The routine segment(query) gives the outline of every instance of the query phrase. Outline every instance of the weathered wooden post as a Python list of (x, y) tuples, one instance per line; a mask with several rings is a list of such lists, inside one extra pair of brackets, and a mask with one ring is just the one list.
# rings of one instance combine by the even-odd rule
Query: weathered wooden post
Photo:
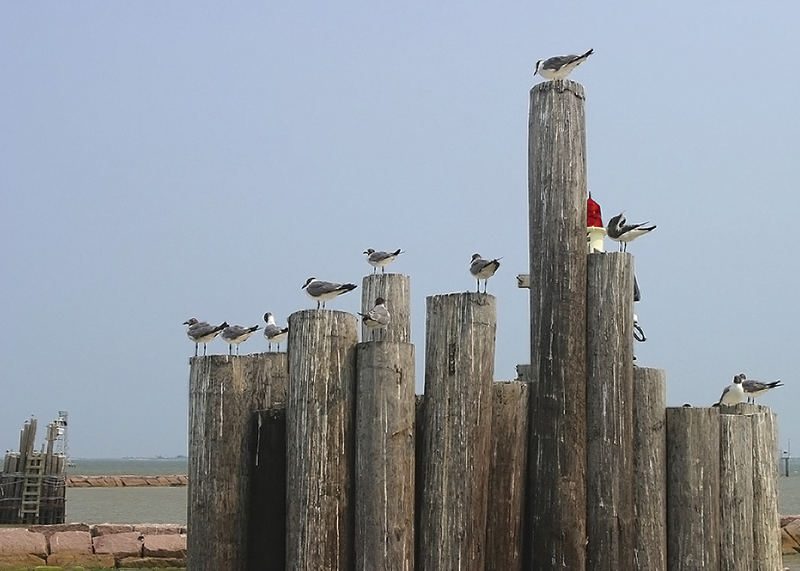
[(633, 399), (634, 461), (634, 564), (632, 568), (651, 571), (664, 571), (667, 566), (667, 529), (666, 500), (667, 488), (666, 445), (666, 373), (659, 369), (634, 367)]
[(215, 355), (190, 358), (189, 407), (189, 458), (187, 566), (194, 570), (244, 569), (246, 565), (249, 505), (248, 494), (251, 484), (253, 452), (250, 448), (250, 419), (253, 412), (286, 400), (287, 359), (285, 352), (239, 356)]
[[(386, 273), (364, 275), (362, 282), (362, 313), (366, 313), (374, 307), (376, 298), (381, 297), (385, 299), (387, 308), (391, 316), (391, 322), (386, 328), (375, 332), (375, 339), (407, 343), (411, 340), (411, 297), (410, 277), (402, 274)], [(364, 342), (371, 340), (372, 334), (363, 324), (361, 338)]]
[(485, 569), (492, 570), (515, 571), (522, 569), (522, 525), (525, 494), (525, 473), (527, 462), (528, 388), (527, 381), (493, 382), (491, 439), (486, 537), (486, 554)]
[(720, 445), (719, 412), (717, 408), (681, 408), (666, 408), (667, 430), (667, 466), (668, 474), (667, 499), (668, 569), (675, 570), (721, 569), (719, 555), (719, 479)]
[(720, 414), (720, 543), (722, 547), (720, 551), (720, 569), (735, 571), (754, 570), (753, 543), (754, 534), (753, 521), (753, 446), (751, 417), (740, 414)]
[(581, 85), (568, 80), (543, 81), (531, 88), (529, 122), (529, 233), (530, 255), (531, 371), (528, 490), (526, 569), (584, 569), (586, 542), (586, 297), (587, 271), (586, 218), (586, 153), (584, 104), (585, 96)]
[(484, 569), (488, 480), (488, 460), (490, 449), (491, 406), (496, 326), (496, 300), (492, 295), (473, 293), (457, 293), (427, 297), (424, 423), (422, 501), (419, 530), (421, 559), (417, 564), (423, 570), (462, 569)]
[(345, 312), (325, 310), (303, 310), (289, 316), (289, 381), (287, 410), (287, 569), (311, 571), (326, 569), (348, 570), (354, 564), (353, 549), (354, 504), (353, 499), (354, 462), (355, 366), (357, 327), (355, 316)]
[(587, 570), (634, 569), (633, 442), (633, 266), (631, 255), (626, 253), (596, 253), (588, 256), (587, 321), (587, 441)]
[(414, 550), (415, 456), (414, 439), (415, 415), (415, 383), (414, 346), (408, 343), (377, 341), (358, 344), (357, 351), (356, 445), (355, 498), (356, 527), (355, 532), (355, 568), (362, 571), (395, 570), (410, 571), (414, 569)]
[(758, 406), (759, 412), (751, 416), (753, 445), (753, 524), (754, 534), (753, 543), (755, 568), (769, 570), (782, 569), (781, 554), (780, 524), (777, 499), (778, 495), (777, 484), (777, 455), (778, 451), (777, 436), (777, 417), (768, 407)]

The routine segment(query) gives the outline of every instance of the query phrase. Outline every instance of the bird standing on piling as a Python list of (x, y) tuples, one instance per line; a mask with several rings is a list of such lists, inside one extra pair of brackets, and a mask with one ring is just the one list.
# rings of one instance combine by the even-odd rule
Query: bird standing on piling
[(657, 225), (645, 226), (648, 222), (633, 224), (626, 224), (626, 219), (623, 212), (609, 219), (606, 230), (609, 238), (620, 244), (620, 251), (627, 251), (627, 243), (655, 229)]
[(737, 374), (733, 379), (733, 383), (726, 387), (725, 388), (717, 404), (720, 405), (726, 405), (731, 406), (742, 402), (746, 399), (745, 392), (742, 385), (745, 375), (743, 374)]
[(572, 55), (556, 56), (537, 61), (534, 75), (538, 74), (548, 80), (557, 80), (566, 78), (578, 65), (584, 61), (593, 53), (593, 48), (581, 55)]
[(268, 350), (271, 350), (271, 344), (276, 343), (279, 352), (281, 342), (287, 338), (289, 329), (288, 327), (281, 328), (276, 325), (275, 319), (272, 313), (268, 312), (264, 314), (264, 319), (266, 323), (264, 334), (268, 342)]
[(472, 255), (469, 271), (471, 274), (477, 281), (477, 292), (480, 293), (480, 280), (484, 280), (484, 294), (486, 290), (488, 279), (493, 276), (499, 267), (501, 258), (490, 260), (483, 259), (480, 254), (476, 253)]
[(322, 308), (325, 308), (325, 302), (350, 291), (358, 286), (351, 283), (343, 284), (318, 280), (314, 277), (310, 277), (301, 288), (306, 290), (306, 293), (317, 302), (317, 309), (320, 309), (320, 303)]
[(391, 316), (385, 304), (385, 300), (381, 297), (377, 297), (375, 302), (375, 306), (366, 314), (358, 312), (362, 319), (362, 323), (371, 331), (371, 338), (374, 338), (374, 329), (385, 329), (391, 321)]
[(381, 267), (383, 273), (385, 273), (385, 268), (396, 259), (398, 255), (402, 253), (401, 248), (393, 252), (376, 251), (371, 248), (369, 248), (362, 253), (367, 255), (367, 262), (374, 268), (373, 273), (377, 273), (377, 268)]
[(206, 345), (224, 329), (229, 326), (226, 321), (218, 326), (213, 326), (205, 322), (201, 322), (194, 318), (190, 318), (182, 324), (188, 325), (187, 334), (190, 340), (195, 343), (195, 357), (198, 353), (198, 344), (202, 343), (204, 347), (204, 355), (206, 355)]
[(742, 381), (742, 386), (748, 401), (749, 402), (755, 403), (755, 398), (760, 397), (771, 389), (784, 385), (778, 380), (766, 383), (754, 380), (746, 380), (744, 375), (742, 372), (743, 383)]
[(239, 355), (239, 344), (248, 339), (252, 334), (260, 328), (260, 325), (250, 327), (246, 327), (238, 325), (231, 325), (222, 330), (221, 336), (229, 345), (229, 355), (232, 355), (233, 346), (236, 345), (236, 354)]

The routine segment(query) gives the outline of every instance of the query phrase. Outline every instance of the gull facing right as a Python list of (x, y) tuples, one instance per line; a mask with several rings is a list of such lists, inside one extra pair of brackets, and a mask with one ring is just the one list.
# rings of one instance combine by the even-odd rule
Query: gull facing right
[(271, 350), (271, 344), (276, 343), (278, 350), (280, 350), (280, 343), (288, 337), (289, 328), (287, 327), (281, 328), (276, 325), (275, 319), (272, 313), (268, 312), (264, 314), (264, 319), (266, 323), (264, 331), (264, 335), (268, 342), (268, 350)]
[(391, 316), (385, 304), (385, 300), (381, 297), (375, 299), (375, 306), (366, 314), (358, 312), (362, 319), (362, 323), (371, 331), (371, 338), (374, 338), (374, 329), (383, 329), (387, 327), (391, 320)]
[(486, 290), (488, 279), (493, 276), (499, 267), (501, 258), (490, 260), (483, 259), (479, 253), (472, 254), (472, 256), (469, 270), (471, 274), (477, 281), (477, 292), (480, 293), (480, 280), (484, 280), (484, 294)]

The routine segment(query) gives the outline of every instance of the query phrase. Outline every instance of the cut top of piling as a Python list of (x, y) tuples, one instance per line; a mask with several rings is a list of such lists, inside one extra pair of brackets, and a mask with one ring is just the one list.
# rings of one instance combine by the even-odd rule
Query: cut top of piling
[(532, 95), (535, 92), (543, 93), (549, 91), (555, 91), (559, 93), (569, 92), (582, 100), (585, 100), (585, 94), (584, 87), (579, 83), (566, 79), (561, 80), (543, 81), (534, 85), (530, 91)]

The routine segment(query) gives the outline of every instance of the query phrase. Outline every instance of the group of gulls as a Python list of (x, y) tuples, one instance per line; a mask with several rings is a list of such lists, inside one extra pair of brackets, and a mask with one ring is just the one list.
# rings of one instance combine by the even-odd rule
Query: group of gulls
[[(186, 335), (195, 345), (195, 356), (198, 356), (199, 344), (203, 344), (203, 355), (207, 354), (207, 344), (219, 334), (229, 345), (229, 354), (233, 354), (234, 345), (238, 356), (239, 345), (260, 329), (260, 325), (249, 326), (229, 325), (226, 321), (216, 326), (191, 317), (183, 324), (188, 326)], [(315, 277), (309, 277), (301, 287), (317, 304), (317, 309), (326, 308), (326, 302), (357, 288), (355, 283), (339, 283), (320, 280)], [(373, 308), (366, 313), (358, 312), (363, 324), (370, 332), (373, 339), (376, 331), (385, 329), (391, 323), (391, 315), (383, 297), (377, 297)], [(500, 265), (499, 258), (490, 260), (483, 259), (480, 254), (473, 254), (469, 268), (470, 274), (477, 280), (479, 293), (481, 280), (484, 280), (484, 294), (487, 280), (494, 275)], [(264, 313), (264, 335), (268, 343), (268, 351), (274, 343), (279, 351), (280, 345), (288, 336), (288, 327), (281, 327), (276, 324), (273, 313)], [(366, 256), (366, 260), (373, 268), (373, 273), (377, 273), (379, 267), (384, 274), (386, 267), (402, 253), (401, 248), (391, 252), (377, 251), (370, 248), (363, 252)]]
[(724, 389), (719, 401), (715, 406), (722, 405), (732, 406), (745, 401), (754, 403), (756, 398), (761, 396), (772, 389), (783, 385), (780, 380), (769, 382), (764, 382), (753, 380), (748, 380), (743, 372), (734, 376), (732, 383)]

